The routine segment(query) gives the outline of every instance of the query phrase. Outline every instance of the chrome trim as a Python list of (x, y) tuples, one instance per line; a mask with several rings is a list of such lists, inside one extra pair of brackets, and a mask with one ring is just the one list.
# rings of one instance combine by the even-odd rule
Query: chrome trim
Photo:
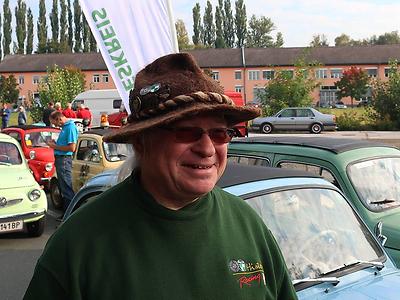
[(0, 222), (9, 222), (15, 220), (24, 220), (37, 217), (44, 215), (45, 215), (46, 211), (47, 210), (42, 210), (44, 211), (32, 212), (23, 214), (15, 215), (4, 216), (0, 218)]
[[(14, 205), (18, 204), (23, 201), (23, 198), (11, 199), (6, 199), (5, 197), (1, 197), (1, 202), (0, 209), (6, 208), (11, 206)], [(3, 204), (3, 199), (5, 199), (5, 205), (1, 205)]]

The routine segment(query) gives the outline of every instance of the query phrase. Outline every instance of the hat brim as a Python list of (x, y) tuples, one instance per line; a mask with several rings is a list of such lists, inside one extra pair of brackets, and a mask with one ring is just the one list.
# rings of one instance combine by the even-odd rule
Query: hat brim
[(213, 105), (209, 103), (195, 103), (190, 106), (184, 107), (147, 119), (138, 121), (133, 123), (129, 123), (123, 127), (103, 137), (104, 142), (123, 143), (130, 143), (133, 136), (144, 130), (166, 124), (183, 119), (183, 118), (208, 112), (212, 113), (217, 112), (222, 113), (227, 120), (230, 126), (253, 119), (259, 116), (261, 112), (260, 108), (244, 106), (233, 106), (229, 104), (217, 104)]

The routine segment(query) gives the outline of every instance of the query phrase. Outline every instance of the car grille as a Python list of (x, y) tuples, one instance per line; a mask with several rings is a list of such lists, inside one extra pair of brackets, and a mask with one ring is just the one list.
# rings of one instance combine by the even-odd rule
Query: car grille
[(14, 199), (7, 199), (4, 197), (0, 197), (0, 209), (5, 208), (18, 204), (24, 200), (22, 198)]

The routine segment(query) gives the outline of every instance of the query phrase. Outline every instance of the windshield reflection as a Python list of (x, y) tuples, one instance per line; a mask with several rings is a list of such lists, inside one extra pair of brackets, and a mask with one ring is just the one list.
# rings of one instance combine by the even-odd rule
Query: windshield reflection
[(389, 158), (379, 158), (361, 162), (350, 165), (348, 169), (349, 177), (362, 202), (364, 203), (366, 207), (372, 211), (380, 211), (393, 208), (400, 206), (400, 158), (394, 157)]
[(308, 189), (307, 188), (275, 192), (251, 198), (246, 201), (254, 208), (262, 218), (275, 237), (280, 247), (291, 275), (292, 281), (307, 278), (318, 278), (320, 274), (327, 273), (340, 267), (358, 260), (367, 261), (377, 260), (381, 254), (380, 249), (366, 229), (358, 220), (349, 204), (337, 191), (326, 189)]
[(117, 161), (123, 161), (127, 159), (129, 157), (133, 155), (133, 149), (131, 144), (113, 143), (107, 143), (103, 142), (103, 147), (105, 155), (107, 160), (112, 162)]
[(51, 140), (57, 140), (60, 132), (44, 131), (32, 132), (25, 134), (25, 142), (28, 147), (48, 147), (47, 142)]

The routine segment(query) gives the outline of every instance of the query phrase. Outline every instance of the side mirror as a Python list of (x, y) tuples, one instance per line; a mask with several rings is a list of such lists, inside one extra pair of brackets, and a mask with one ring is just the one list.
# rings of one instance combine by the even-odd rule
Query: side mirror
[(374, 233), (376, 237), (381, 244), (383, 246), (384, 246), (387, 240), (387, 238), (386, 236), (382, 234), (383, 223), (380, 220), (376, 225), (374, 229)]
[(99, 152), (97, 149), (93, 149), (91, 152), (90, 157), (90, 161), (95, 162), (99, 162), (101, 159)]

